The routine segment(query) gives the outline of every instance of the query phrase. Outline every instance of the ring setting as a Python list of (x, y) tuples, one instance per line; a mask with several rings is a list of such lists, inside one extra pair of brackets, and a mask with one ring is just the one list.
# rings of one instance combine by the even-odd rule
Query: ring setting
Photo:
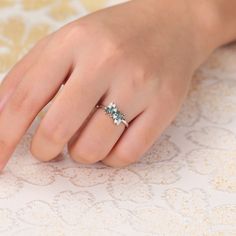
[(125, 119), (125, 115), (120, 111), (119, 110), (117, 106), (114, 102), (112, 102), (107, 106), (101, 105), (97, 105), (96, 108), (102, 108), (108, 116), (109, 115), (113, 120), (114, 124), (118, 125), (117, 126), (121, 124), (122, 122), (127, 128), (128, 126), (128, 124), (126, 120)]

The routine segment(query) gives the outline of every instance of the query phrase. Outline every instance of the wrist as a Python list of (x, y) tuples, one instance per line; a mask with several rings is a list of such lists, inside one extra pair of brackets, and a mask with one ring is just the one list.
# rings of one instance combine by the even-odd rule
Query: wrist
[[(157, 9), (162, 9), (163, 14), (169, 14), (169, 20), (177, 28), (186, 32), (191, 40), (191, 45), (193, 48), (193, 55), (195, 55), (196, 63), (196, 68), (205, 61), (208, 56), (217, 48), (223, 45), (231, 42), (236, 40), (236, 0), (201, 0), (197, 1), (181, 0), (177, 1), (173, 0), (159, 1), (153, 0), (149, 0), (151, 4), (149, 4), (154, 12), (154, 16)], [(143, 3), (142, 0), (139, 2)]]
[(198, 35), (197, 38), (200, 46), (200, 50), (207, 52), (205, 53), (210, 53), (217, 48), (221, 46), (236, 40), (236, 1), (232, 0), (211, 0), (207, 1), (203, 0), (194, 1), (192, 6), (194, 14), (195, 20), (195, 29)]

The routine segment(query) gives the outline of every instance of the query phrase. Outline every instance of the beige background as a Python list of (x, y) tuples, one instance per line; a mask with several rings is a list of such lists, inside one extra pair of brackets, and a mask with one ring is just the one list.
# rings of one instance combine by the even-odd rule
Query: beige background
[[(39, 121), (40, 115), (18, 147), (9, 164), (0, 177), (0, 235), (33, 235), (37, 236), (54, 235), (148, 235), (165, 235), (195, 236), (205, 235), (214, 236), (229, 236), (236, 235), (236, 46), (232, 46), (218, 50), (199, 71), (195, 77), (188, 97), (175, 121), (156, 142), (152, 149), (136, 164), (120, 170), (107, 167), (100, 163), (91, 166), (79, 165), (71, 161), (65, 151), (57, 160), (47, 163), (41, 163), (32, 158), (28, 150), (30, 140), (33, 132)], [(100, 8), (117, 3), (119, 1), (94, 0), (0, 0), (0, 73), (1, 79), (16, 61), (20, 57), (40, 38), (71, 20)]]

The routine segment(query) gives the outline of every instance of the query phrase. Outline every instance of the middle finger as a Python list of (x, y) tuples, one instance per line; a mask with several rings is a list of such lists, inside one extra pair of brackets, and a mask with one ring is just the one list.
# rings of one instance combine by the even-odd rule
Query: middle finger
[(67, 81), (64, 87), (60, 93), (55, 99), (47, 113), (44, 117), (39, 126), (33, 139), (31, 146), (31, 151), (35, 157), (43, 161), (47, 161), (52, 159), (58, 155), (63, 149), (66, 144), (84, 122), (93, 110), (97, 102), (99, 101), (106, 91), (108, 86), (105, 80), (100, 77), (103, 77), (101, 70), (95, 74), (87, 69), (83, 69), (81, 65), (76, 67)]

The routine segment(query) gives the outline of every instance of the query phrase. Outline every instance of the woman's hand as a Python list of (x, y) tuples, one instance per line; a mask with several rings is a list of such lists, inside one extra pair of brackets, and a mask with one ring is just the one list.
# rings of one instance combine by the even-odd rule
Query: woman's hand
[[(193, 8), (187, 1), (144, 1), (136, 0), (95, 12), (69, 24), (39, 42), (7, 75), (0, 88), (0, 169), (4, 167), (25, 132), (40, 111), (56, 94), (63, 83), (64, 85), (53, 101), (48, 111), (42, 120), (33, 138), (31, 146), (32, 154), (40, 160), (47, 161), (56, 157), (63, 149), (66, 144), (73, 159), (82, 163), (94, 163), (100, 160), (108, 165), (118, 167), (127, 165), (138, 160), (148, 149), (175, 117), (187, 93), (191, 78), (195, 70), (213, 49), (209, 47), (204, 48), (200, 38)], [(116, 103), (121, 111), (126, 115), (126, 119), (130, 124), (127, 130), (123, 124), (115, 126), (112, 120), (102, 109), (93, 110), (97, 103), (107, 105), (112, 101)]]

